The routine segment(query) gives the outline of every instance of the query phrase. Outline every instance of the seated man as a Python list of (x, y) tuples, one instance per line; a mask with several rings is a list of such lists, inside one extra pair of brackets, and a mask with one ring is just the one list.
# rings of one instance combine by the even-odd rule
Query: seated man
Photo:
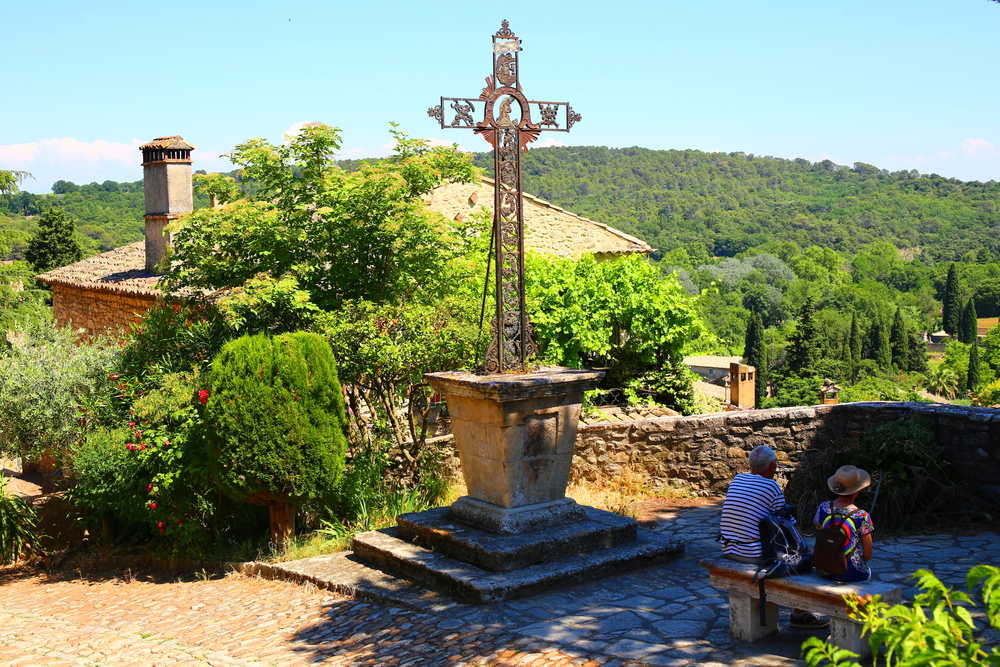
[[(781, 488), (773, 479), (776, 471), (776, 457), (772, 448), (762, 445), (753, 449), (749, 456), (750, 473), (738, 473), (728, 488), (721, 517), (720, 539), (724, 556), (735, 561), (755, 564), (759, 563), (762, 553), (759, 530), (759, 520), (779, 510), (786, 504)], [(799, 609), (794, 609), (790, 618), (792, 628), (820, 629), (829, 626), (829, 619), (818, 617)]]

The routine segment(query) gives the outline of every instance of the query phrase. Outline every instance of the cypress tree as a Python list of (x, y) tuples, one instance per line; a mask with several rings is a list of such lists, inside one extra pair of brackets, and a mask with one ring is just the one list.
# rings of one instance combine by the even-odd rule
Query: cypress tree
[(960, 287), (956, 270), (956, 266), (953, 262), (949, 268), (943, 298), (943, 328), (949, 335), (956, 336), (959, 330), (959, 319), (961, 315), (961, 304), (959, 300), (959, 293)]
[(815, 307), (812, 297), (807, 297), (800, 310), (798, 323), (794, 332), (790, 335), (787, 365), (792, 373), (800, 377), (810, 377), (813, 373), (818, 354), (818, 344), (819, 330), (815, 318)]
[(908, 340), (906, 326), (901, 312), (901, 308), (897, 307), (891, 330), (890, 339), (892, 363), (898, 370), (906, 370), (908, 365), (907, 361), (908, 351)]
[(855, 370), (855, 366), (850, 344), (850, 337), (849, 333), (844, 339), (841, 354), (841, 360), (844, 366), (845, 373), (849, 381), (853, 381)]
[(965, 317), (964, 332), (965, 338), (962, 342), (973, 345), (978, 341), (978, 316), (975, 305), (974, 299), (970, 298), (963, 313)]
[(24, 255), (26, 260), (32, 264), (41, 273), (79, 261), (82, 257), (82, 250), (75, 236), (75, 221), (66, 217), (63, 209), (51, 208), (40, 217), (38, 230), (29, 240)]
[(891, 348), (889, 327), (885, 321), (880, 318), (878, 325), (877, 345), (874, 356), (876, 363), (880, 369), (887, 369), (891, 368), (893, 361), (892, 349)]
[(756, 371), (755, 380), (756, 404), (759, 405), (761, 400), (766, 397), (767, 383), (767, 347), (765, 342), (764, 329), (762, 317), (759, 313), (753, 312), (748, 323), (745, 347), (743, 356), (747, 364), (755, 367)]
[(860, 330), (857, 319), (857, 314), (855, 311), (852, 316), (850, 335), (850, 348), (854, 368), (860, 364), (862, 352), (862, 342)]
[(970, 347), (970, 352), (968, 374), (966, 387), (969, 391), (973, 391), (980, 383), (980, 362), (977, 343), (973, 343)]

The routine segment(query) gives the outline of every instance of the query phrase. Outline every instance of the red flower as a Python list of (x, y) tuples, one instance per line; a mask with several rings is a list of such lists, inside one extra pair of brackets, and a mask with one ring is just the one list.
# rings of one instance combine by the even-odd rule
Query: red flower
[(158, 522), (157, 527), (161, 529), (163, 529), (165, 525), (164, 522), (160, 521), (162, 522)]
[(203, 389), (198, 392), (199, 401), (206, 406), (209, 393), (208, 390)]
[(144, 444), (140, 444), (138, 448), (141, 452), (142, 451), (145, 449), (145, 445)]
[(165, 533), (165, 528), (161, 527), (160, 526), (159, 531), (161, 534)]
[(147, 493), (151, 493), (154, 487), (154, 483), (150, 483), (147, 488)]
[(183, 519), (179, 519), (177, 523), (178, 523), (178, 526), (183, 525)]
[(154, 511), (157, 507), (157, 505), (155, 502), (151, 502), (149, 506), (151, 510), (152, 508)]

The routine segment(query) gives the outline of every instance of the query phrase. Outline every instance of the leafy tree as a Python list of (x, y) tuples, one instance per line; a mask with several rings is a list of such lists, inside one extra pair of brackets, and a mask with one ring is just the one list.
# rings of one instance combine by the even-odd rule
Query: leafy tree
[(888, 369), (892, 367), (893, 359), (890, 337), (890, 329), (885, 320), (880, 319), (877, 326), (877, 338), (875, 342), (877, 346), (874, 351), (874, 359), (880, 369)]
[(960, 286), (955, 264), (953, 262), (949, 268), (943, 296), (943, 329), (952, 336), (956, 336), (960, 330), (960, 321), (962, 305), (960, 301)]
[(892, 326), (890, 336), (890, 341), (892, 365), (900, 370), (904, 370), (908, 368), (909, 339), (908, 339), (906, 326), (902, 314), (902, 309), (897, 306)]
[(794, 332), (790, 335), (786, 364), (791, 373), (799, 377), (812, 377), (818, 356), (819, 344), (819, 331), (815, 318), (815, 304), (811, 298), (807, 298), (800, 309), (798, 320)]
[(271, 338), (261, 335), (239, 338), (225, 345), (213, 362), (205, 409), (206, 443), (212, 475), (233, 499), (269, 506), (271, 514), (271, 539), (276, 544), (285, 544), (294, 532), (295, 506), (302, 501), (330, 497), (343, 471), (348, 423), (343, 396), (330, 347), (318, 334), (294, 333)]
[(73, 220), (66, 217), (63, 209), (51, 208), (40, 218), (38, 231), (29, 241), (25, 255), (25, 259), (35, 266), (36, 270), (43, 273), (59, 267), (69, 265), (82, 259), (83, 252), (75, 236), (75, 224)]
[(256, 185), (255, 193), (220, 207), (197, 211), (187, 216), (173, 238), (173, 261), (162, 282), (170, 292), (187, 289), (210, 290), (241, 287), (252, 279), (278, 281), (292, 272), (313, 303), (322, 310), (334, 310), (351, 300), (400, 302), (420, 294), (429, 299), (461, 289), (455, 282), (467, 283), (468, 274), (457, 275), (452, 264), (463, 264), (461, 229), (423, 207), (421, 197), (446, 178), (470, 183), (476, 173), (468, 158), (451, 148), (428, 148), (422, 140), (408, 139), (404, 132), (392, 131), (397, 141), (394, 157), (351, 173), (340, 170), (333, 158), (341, 143), (338, 129), (314, 123), (278, 147), (257, 138), (237, 146), (231, 158)]
[(979, 348), (975, 342), (970, 345), (968, 372), (966, 386), (966, 390), (973, 391), (981, 384)]
[(20, 184), (28, 178), (33, 178), (30, 173), (23, 171), (0, 170), (0, 195), (6, 196), (9, 200), (10, 196), (20, 192)]
[(755, 380), (756, 404), (760, 405), (767, 396), (767, 377), (768, 373), (767, 348), (764, 338), (764, 326), (760, 314), (754, 312), (749, 321), (745, 338), (745, 345), (743, 356), (747, 364), (756, 368)]
[[(79, 190), (79, 186), (72, 182), (62, 180), (58, 180), (53, 184), (51, 189), (54, 194), (70, 194)], [(121, 189), (119, 186), (118, 190), (120, 193)]]

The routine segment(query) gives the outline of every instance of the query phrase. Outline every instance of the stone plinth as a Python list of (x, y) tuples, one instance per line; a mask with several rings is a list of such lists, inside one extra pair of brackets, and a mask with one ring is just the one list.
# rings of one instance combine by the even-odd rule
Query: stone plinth
[(351, 548), (358, 557), (409, 579), (470, 602), (485, 603), (497, 602), (672, 560), (683, 553), (683, 545), (641, 529), (633, 519), (580, 505), (565, 496), (572, 461), (583, 392), (596, 386), (604, 373), (557, 368), (535, 373), (485, 376), (462, 372), (429, 374), (425, 376), (434, 388), (446, 396), (456, 444), (469, 494), (450, 506), (397, 517), (398, 528), (356, 534)]
[(435, 389), (446, 396), (456, 444), (468, 493), (451, 507), (451, 516), (489, 532), (512, 535), (548, 526), (554, 526), (582, 520), (584, 516), (581, 508), (565, 496), (572, 462), (583, 392), (596, 386), (603, 376), (601, 372), (554, 368), (532, 373), (482, 376), (463, 371), (426, 374), (426, 378)]

